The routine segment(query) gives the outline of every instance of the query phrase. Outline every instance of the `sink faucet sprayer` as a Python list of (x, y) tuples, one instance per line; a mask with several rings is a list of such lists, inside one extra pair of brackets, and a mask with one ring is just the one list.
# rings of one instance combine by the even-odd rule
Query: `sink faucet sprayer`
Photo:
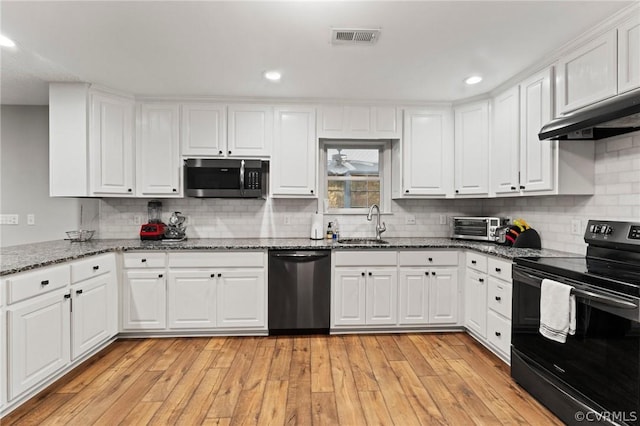
[(380, 210), (378, 205), (376, 204), (371, 205), (371, 206), (367, 215), (367, 220), (371, 222), (374, 208), (377, 210), (377, 214), (376, 235), (376, 239), (379, 240), (381, 239), (381, 233), (385, 231), (386, 231), (386, 226), (384, 222), (380, 225)]

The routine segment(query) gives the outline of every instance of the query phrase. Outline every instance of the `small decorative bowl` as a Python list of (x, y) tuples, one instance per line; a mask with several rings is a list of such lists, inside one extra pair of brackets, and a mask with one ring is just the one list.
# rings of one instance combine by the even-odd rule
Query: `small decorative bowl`
[(67, 231), (66, 233), (69, 239), (73, 242), (82, 242), (89, 241), (93, 236), (95, 232), (95, 230), (78, 230), (74, 231)]

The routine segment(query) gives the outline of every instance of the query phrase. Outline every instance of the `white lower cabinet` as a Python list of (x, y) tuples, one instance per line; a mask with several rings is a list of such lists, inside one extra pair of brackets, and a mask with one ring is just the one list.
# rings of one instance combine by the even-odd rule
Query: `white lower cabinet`
[(160, 330), (166, 328), (166, 282), (165, 271), (160, 269), (152, 269), (150, 270), (126, 270), (124, 276), (122, 300), (122, 330)]
[(8, 331), (8, 400), (13, 399), (53, 374), (67, 366), (70, 361), (70, 297), (68, 287), (8, 307), (7, 311)]
[(266, 324), (266, 276), (263, 268), (250, 269), (244, 270), (223, 270), (218, 281), (217, 294), (218, 298), (217, 309), (217, 327), (232, 328), (264, 328)]
[(432, 250), (404, 250), (397, 252), (389, 249), (388, 251), (347, 251), (334, 253), (334, 258), (332, 323), (337, 329), (352, 327), (381, 327), (387, 329), (434, 325), (443, 325), (450, 326), (461, 325), (458, 277), (458, 251)]
[(399, 277), (399, 307), (399, 324), (456, 324), (458, 320), (458, 277), (457, 268), (434, 268), (430, 269), (410, 268), (400, 268)]
[(471, 252), (467, 254), (465, 313), (465, 325), (470, 332), (472, 336), (506, 362), (510, 363), (512, 290), (511, 277), (512, 262), (491, 256), (479, 255)]
[(169, 328), (175, 329), (188, 328), (186, 329), (211, 328), (216, 327), (216, 273), (208, 270), (180, 270), (169, 272), (168, 291), (169, 307), (168, 305)]
[(76, 359), (89, 351), (100, 343), (114, 336), (117, 329), (117, 307), (115, 297), (115, 282), (113, 274), (109, 273), (85, 281), (71, 287), (72, 301), (72, 359)]
[(334, 321), (336, 325), (393, 325), (397, 323), (397, 269), (381, 267), (364, 267), (360, 268), (335, 268), (334, 308)]

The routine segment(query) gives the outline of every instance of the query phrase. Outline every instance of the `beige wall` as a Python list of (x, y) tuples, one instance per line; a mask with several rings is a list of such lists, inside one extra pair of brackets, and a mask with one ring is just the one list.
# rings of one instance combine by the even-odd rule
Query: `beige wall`
[[(19, 225), (0, 225), (0, 247), (60, 239), (66, 238), (65, 231), (76, 229), (79, 225), (79, 213), (81, 201), (77, 199), (49, 197), (48, 169), (48, 106), (1, 106), (0, 111), (0, 214), (19, 214)], [(97, 200), (84, 200), (86, 212), (93, 209), (95, 217)], [(27, 214), (35, 214), (35, 225), (27, 225)], [(91, 213), (84, 213), (85, 219)]]

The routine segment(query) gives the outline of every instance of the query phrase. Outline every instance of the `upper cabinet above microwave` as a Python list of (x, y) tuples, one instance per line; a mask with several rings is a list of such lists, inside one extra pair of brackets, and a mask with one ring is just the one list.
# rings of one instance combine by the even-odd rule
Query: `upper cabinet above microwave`
[(181, 152), (182, 156), (215, 157), (236, 157), (269, 158), (271, 154), (271, 149), (273, 134), (273, 109), (271, 105), (253, 104), (236, 104), (228, 105), (216, 103), (190, 103), (181, 105)]

